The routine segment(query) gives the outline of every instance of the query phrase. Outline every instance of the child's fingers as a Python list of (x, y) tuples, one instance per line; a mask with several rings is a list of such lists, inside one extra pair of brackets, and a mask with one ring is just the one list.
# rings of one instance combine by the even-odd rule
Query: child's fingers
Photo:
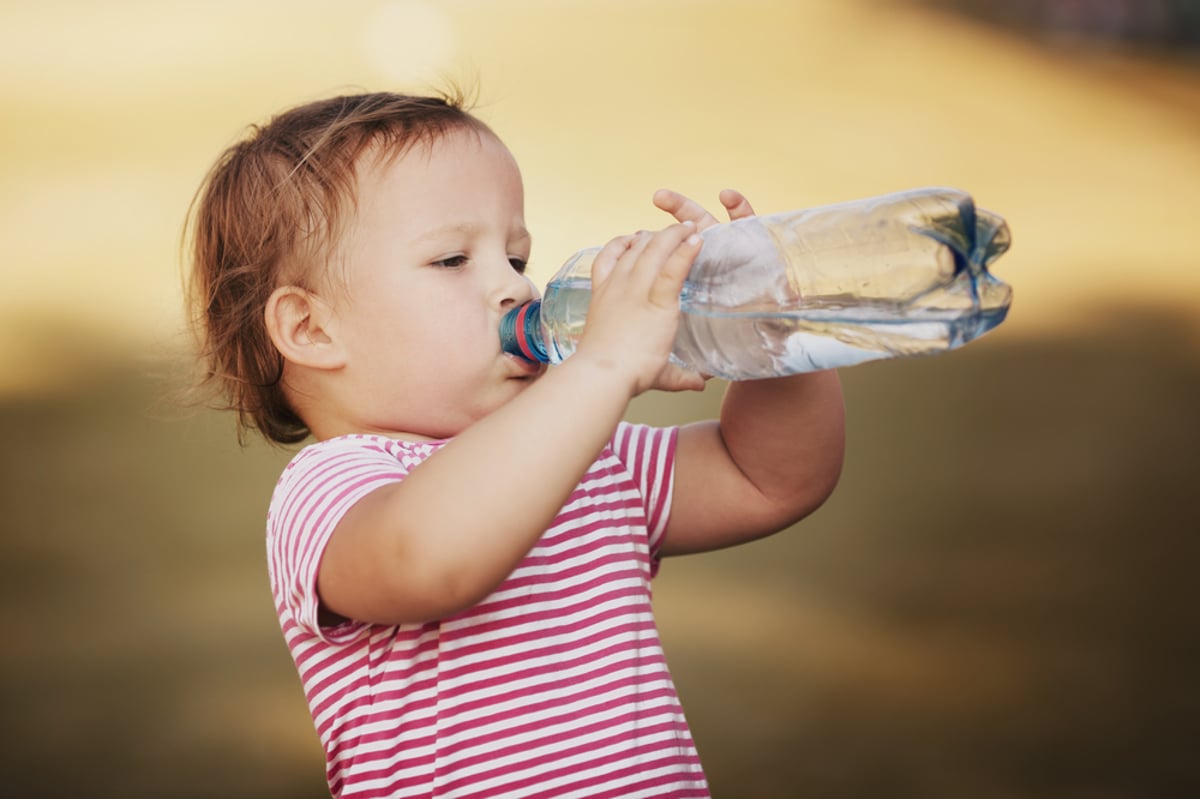
[(657, 234), (643, 230), (631, 236), (628, 248), (616, 260), (615, 270), (628, 275), (634, 273), (637, 266), (640, 262), (644, 253)]
[(654, 195), (652, 201), (660, 209), (672, 215), (680, 222), (691, 221), (701, 230), (716, 224), (719, 221), (697, 202), (683, 195), (668, 189), (660, 189)]
[(630, 234), (612, 239), (603, 246), (592, 262), (591, 277), (594, 286), (604, 285), (620, 257), (627, 252), (635, 237)]
[(654, 387), (659, 390), (674, 392), (685, 391), (703, 391), (710, 376), (692, 371), (669, 362), (656, 379)]
[(722, 204), (726, 209), (731, 220), (754, 216), (755, 212), (748, 200), (738, 191), (731, 189), (725, 189), (720, 192), (719, 199)]
[[(674, 290), (674, 296), (668, 301), (674, 304), (695, 252), (687, 252), (681, 259), (677, 254), (681, 246), (696, 230), (695, 224), (689, 221), (668, 227), (653, 233), (642, 231), (632, 236), (627, 248), (617, 254), (611, 268), (602, 274), (610, 290), (621, 287), (620, 291), (631, 291), (632, 295), (650, 299), (656, 304), (667, 304), (655, 292)], [(694, 250), (698, 250), (699, 238), (697, 234), (695, 245)], [(654, 288), (662, 283), (666, 288), (659, 290)], [(593, 273), (595, 281), (596, 267), (594, 263)]]
[(631, 247), (625, 257), (630, 262), (636, 262), (636, 267), (633, 272), (638, 283), (647, 288), (656, 281), (666, 265), (672, 253), (676, 251), (684, 240), (696, 230), (695, 224), (689, 221), (669, 226), (657, 232), (641, 236)]
[(694, 225), (686, 223), (668, 228), (656, 243), (666, 251), (662, 266), (654, 277), (650, 287), (649, 299), (654, 304), (663, 307), (677, 307), (682, 286), (701, 247), (702, 240)]

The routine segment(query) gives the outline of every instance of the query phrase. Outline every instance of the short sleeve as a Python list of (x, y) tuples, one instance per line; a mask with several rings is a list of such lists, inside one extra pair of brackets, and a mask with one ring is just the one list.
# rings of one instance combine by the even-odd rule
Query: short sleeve
[(411, 458), (399, 457), (389, 442), (371, 437), (347, 437), (319, 443), (302, 450), (288, 465), (276, 485), (268, 514), (267, 529), (268, 569), (276, 606), (281, 622), (286, 626), (289, 620), (305, 631), (331, 643), (347, 643), (358, 635), (363, 625), (348, 623), (332, 629), (322, 628), (318, 621), (319, 601), (316, 584), (320, 563), (331, 535), (348, 510), (358, 501), (380, 487), (402, 480), (422, 458), (415, 455)]
[(656, 569), (663, 538), (670, 513), (674, 474), (674, 464), (678, 427), (661, 428), (623, 422), (618, 425), (612, 441), (613, 452), (626, 467), (637, 485), (644, 504), (651, 557)]

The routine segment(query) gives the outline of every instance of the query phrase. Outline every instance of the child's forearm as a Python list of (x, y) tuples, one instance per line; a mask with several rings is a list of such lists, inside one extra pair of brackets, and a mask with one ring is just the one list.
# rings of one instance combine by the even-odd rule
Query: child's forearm
[(603, 374), (603, 368), (583, 359), (557, 366), (518, 397), (463, 432), (407, 478), (424, 494), (420, 504), (425, 526), (442, 528), (441, 535), (423, 534), (430, 550), (454, 560), (470, 560), (470, 567), (480, 569), (482, 583), (497, 583), (511, 571), (555, 516), (615, 430), (630, 400), (629, 388)]
[[(375, 491), (349, 511), (328, 545), (319, 578), (319, 590), (327, 606), (339, 615), (377, 623), (417, 622), (444, 617), (478, 603), (510, 574), (547, 528), (614, 431), (630, 399), (630, 388), (605, 373), (604, 367), (584, 358), (572, 359), (548, 373), (513, 400), (462, 432), (430, 457), (401, 482)], [(366, 551), (374, 554), (365, 562), (352, 554)]]

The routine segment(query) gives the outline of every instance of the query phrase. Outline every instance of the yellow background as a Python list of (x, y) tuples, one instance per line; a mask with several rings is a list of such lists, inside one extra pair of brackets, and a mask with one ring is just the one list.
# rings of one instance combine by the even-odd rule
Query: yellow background
[(125, 2), (8, 3), (0, 13), (3, 116), (0, 162), (0, 236), (7, 289), (0, 301), (0, 385), (18, 389), (47, 379), (71, 353), (47, 352), (36, 331), (45, 324), (67, 325), (89, 344), (161, 342), (178, 328), (177, 240), (185, 203), (216, 154), (251, 124), (293, 104), (349, 89), (422, 89), (447, 78), (480, 88), (480, 113), (509, 144), (525, 170), (536, 277), (546, 277), (574, 248), (661, 221), (648, 202), (655, 187), (670, 185), (715, 205), (715, 193), (728, 184), (744, 190), (764, 213), (929, 185), (957, 185), (1010, 219), (1017, 245), (998, 270), (1019, 292), (1006, 335), (1036, 334), (1046, 326), (1075, 323), (1096, 302), (1171, 302), (1195, 311), (1200, 301), (1193, 220), (1200, 195), (1200, 149), (1196, 145), (1194, 72), (1166, 64), (1074, 53), (893, 3), (864, 0), (725, 3), (678, 0), (662, 2), (312, 2)]

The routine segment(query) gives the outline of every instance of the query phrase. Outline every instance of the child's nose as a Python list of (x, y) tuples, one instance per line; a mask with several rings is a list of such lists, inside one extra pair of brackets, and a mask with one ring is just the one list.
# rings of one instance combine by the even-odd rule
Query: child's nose
[(510, 264), (506, 264), (501, 281), (498, 285), (501, 308), (508, 308), (521, 305), (534, 299), (538, 296), (538, 292), (532, 281), (525, 275), (515, 270)]

